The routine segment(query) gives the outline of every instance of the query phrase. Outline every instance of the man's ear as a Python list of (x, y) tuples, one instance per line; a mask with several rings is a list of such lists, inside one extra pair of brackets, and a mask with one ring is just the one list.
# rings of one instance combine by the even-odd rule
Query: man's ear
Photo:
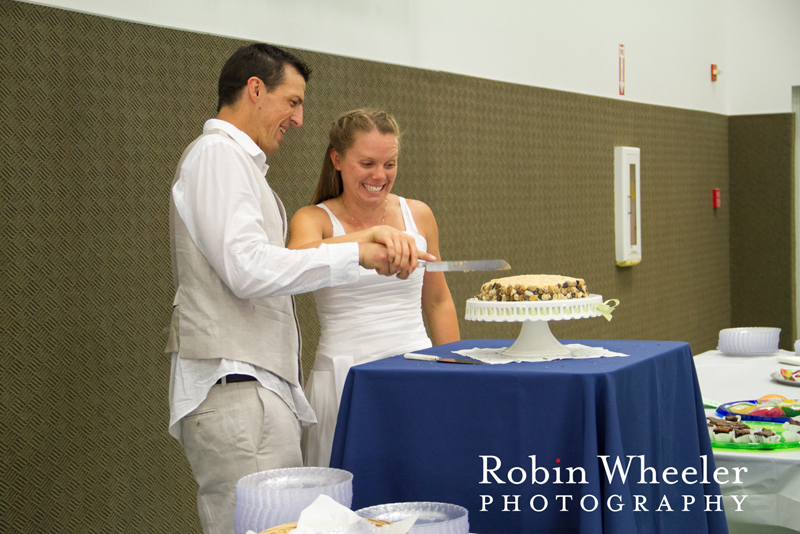
[(254, 76), (249, 78), (247, 82), (246, 91), (248, 96), (251, 100), (255, 100), (259, 98), (260, 94), (264, 91), (264, 85), (260, 78)]

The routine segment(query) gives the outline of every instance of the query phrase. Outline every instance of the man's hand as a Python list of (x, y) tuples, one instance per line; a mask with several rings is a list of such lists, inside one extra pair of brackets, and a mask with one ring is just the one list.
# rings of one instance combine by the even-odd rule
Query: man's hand
[(436, 261), (433, 257), (424, 253), (421, 258), (416, 245), (416, 241), (412, 235), (389, 226), (382, 225), (371, 228), (371, 237), (373, 242), (383, 244), (386, 248), (389, 267), (394, 273), (405, 273), (404, 276), (397, 275), (404, 279), (417, 268), (417, 259), (425, 259), (429, 261)]
[[(384, 245), (376, 243), (359, 243), (359, 261), (360, 265), (368, 269), (375, 269), (379, 274), (389, 276), (395, 274), (401, 279), (407, 279), (410, 274), (416, 269), (418, 258), (428, 261), (437, 261), (436, 257), (426, 253), (419, 253), (412, 238), (413, 248), (406, 249), (407, 259), (404, 267), (401, 262), (400, 264), (394, 264), (390, 259), (389, 248)], [(394, 257), (397, 258), (396, 249)]]

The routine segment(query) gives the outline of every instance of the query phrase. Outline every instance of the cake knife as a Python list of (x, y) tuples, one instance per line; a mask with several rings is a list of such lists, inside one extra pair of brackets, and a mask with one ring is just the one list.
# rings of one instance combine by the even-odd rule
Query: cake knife
[(449, 358), (442, 358), (438, 356), (414, 353), (404, 353), (404, 358), (408, 359), (412, 359), (426, 361), (431, 361), (445, 363), (470, 364), (484, 364), (485, 362), (478, 361), (472, 360), (468, 360)]
[(427, 262), (423, 260), (419, 260), (418, 265), (430, 272), (446, 272), (463, 271), (461, 272), (477, 271), (507, 270), (511, 268), (509, 264), (503, 260), (483, 260), (445, 261)]

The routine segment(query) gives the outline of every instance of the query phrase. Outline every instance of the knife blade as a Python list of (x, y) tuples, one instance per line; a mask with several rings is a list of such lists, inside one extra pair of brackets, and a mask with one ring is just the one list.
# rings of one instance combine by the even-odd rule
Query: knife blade
[(425, 361), (429, 361), (445, 363), (470, 364), (484, 364), (485, 362), (478, 361), (472, 360), (468, 360), (449, 358), (442, 358), (437, 356), (431, 355), (412, 353), (407, 353), (403, 355), (407, 359), (411, 359)]
[(511, 268), (509, 264), (503, 260), (475, 260), (453, 261), (445, 261), (427, 262), (423, 260), (419, 260), (418, 265), (430, 272), (448, 272), (463, 271), (461, 272), (477, 271), (507, 270)]

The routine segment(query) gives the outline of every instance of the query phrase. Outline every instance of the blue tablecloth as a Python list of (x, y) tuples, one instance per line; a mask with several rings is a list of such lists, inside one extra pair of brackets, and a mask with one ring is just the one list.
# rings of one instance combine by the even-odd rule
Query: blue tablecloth
[[(714, 480), (714, 462), (689, 344), (680, 342), (608, 341), (562, 341), (604, 348), (631, 355), (626, 357), (494, 365), (466, 365), (416, 361), (398, 356), (351, 368), (345, 385), (330, 465), (354, 472), (353, 509), (394, 502), (431, 501), (459, 504), (469, 510), (470, 531), (483, 534), (579, 532), (584, 533), (728, 533), (718, 485)], [(452, 350), (509, 346), (515, 340), (467, 340), (420, 351), (453, 358)], [(623, 482), (619, 469), (613, 472), (616, 462), (628, 474)], [(734, 478), (722, 476), (720, 483), (732, 483)]]

